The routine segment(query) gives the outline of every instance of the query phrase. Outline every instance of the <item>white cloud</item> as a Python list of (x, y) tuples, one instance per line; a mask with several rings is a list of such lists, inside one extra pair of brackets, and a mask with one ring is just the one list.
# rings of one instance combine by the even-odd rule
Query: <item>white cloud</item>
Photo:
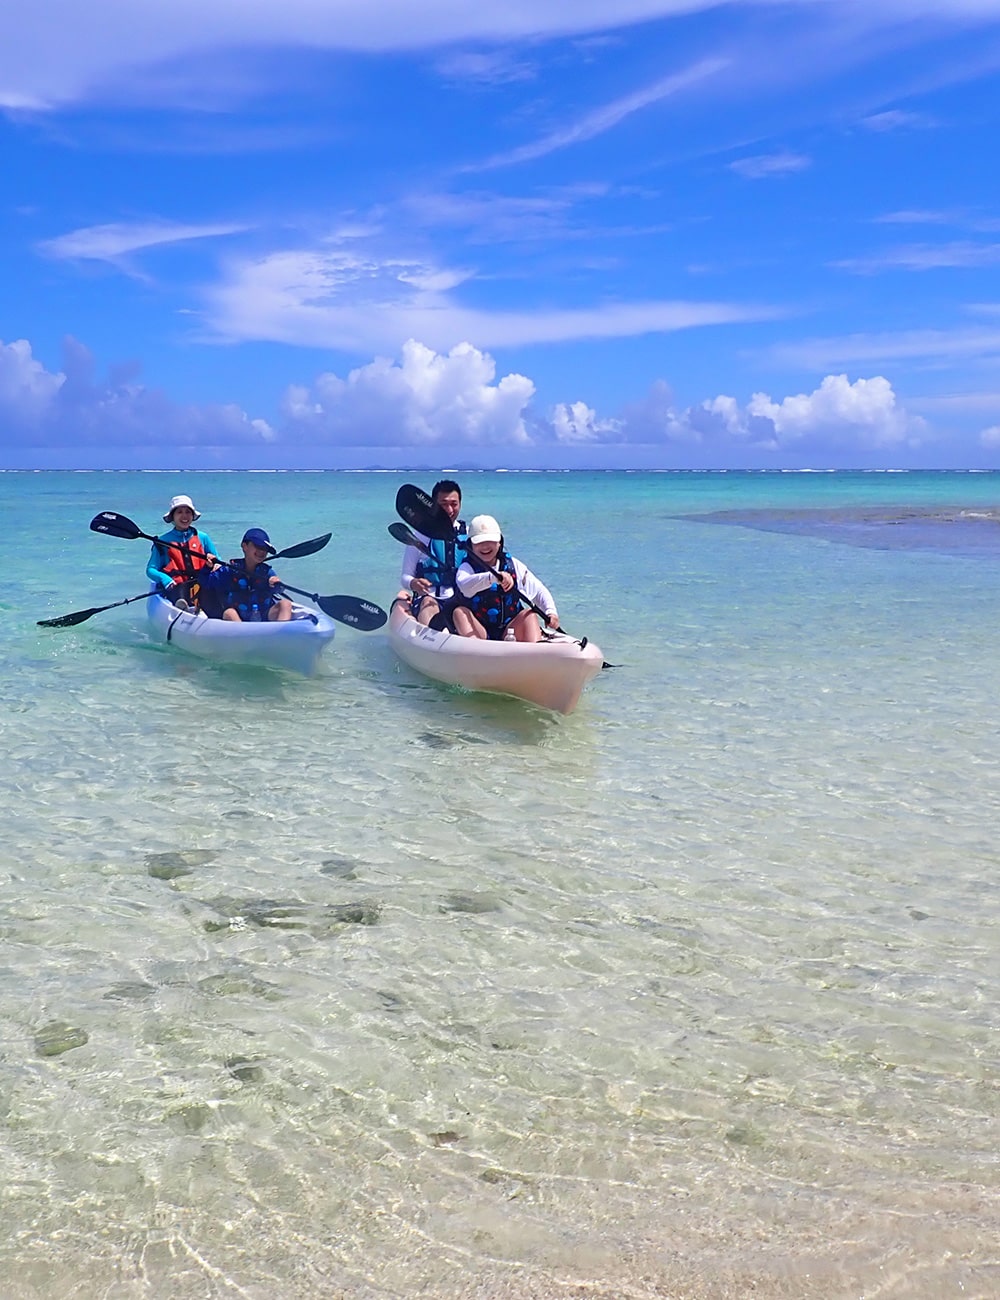
[(239, 233), (248, 228), (244, 225), (229, 223), (207, 224), (187, 224), (164, 221), (151, 221), (136, 224), (112, 223), (82, 228), (40, 243), (38, 249), (52, 258), (71, 260), (97, 260), (119, 265), (128, 254), (151, 248), (190, 241)]
[(536, 390), (531, 380), (519, 374), (508, 374), (497, 382), (494, 359), (465, 342), (443, 355), (411, 339), (404, 344), (399, 364), (382, 357), (350, 372), (345, 380), (332, 373), (321, 374), (310, 388), (290, 387), (283, 402), (288, 432), (297, 438), (360, 446), (441, 445), (477, 445), (502, 447), (530, 443), (524, 416)]
[(1000, 413), (1000, 391), (968, 391), (912, 397), (908, 399), (911, 409), (924, 412), (942, 412), (964, 414), (980, 414), (985, 412), (989, 415)]
[(819, 388), (808, 394), (790, 395), (777, 404), (765, 393), (754, 394), (747, 408), (748, 415), (772, 422), (778, 440), (782, 443), (805, 437), (857, 441), (869, 447), (888, 447), (904, 441), (920, 429), (923, 422), (910, 416), (898, 405), (891, 385), (883, 376), (858, 380), (851, 384), (845, 374), (825, 376)]
[[(381, 52), (478, 48), (557, 37), (595, 37), (643, 22), (723, 9), (719, 0), (541, 0), (478, 4), (457, 0), (265, 0), (89, 0), (7, 0), (0, 8), (0, 105), (15, 110), (53, 106), (105, 94), (113, 83), (130, 80), (133, 93), (143, 93), (151, 68), (161, 75), (152, 79), (152, 90), (162, 96), (170, 65), (214, 57), (218, 52), (305, 49)], [(1000, 13), (1000, 0), (884, 0), (864, 6), (814, 0), (790, 0), (783, 8), (800, 13), (826, 36), (826, 46), (836, 54), (845, 48), (845, 31), (851, 35), (855, 59), (869, 56), (871, 46), (857, 34), (881, 28), (901, 43), (912, 40), (913, 19), (927, 17), (931, 36), (944, 25), (992, 22)], [(815, 76), (819, 60), (810, 60), (790, 75)], [(781, 65), (781, 48), (770, 51), (769, 79)], [(870, 116), (894, 127), (899, 109)], [(734, 0), (732, 8), (768, 8), (758, 0)], [(193, 85), (182, 75), (177, 78), (181, 97), (189, 95)]]
[(951, 330), (920, 330), (851, 335), (840, 337), (805, 339), (799, 342), (780, 344), (768, 350), (767, 355), (773, 362), (817, 370), (856, 364), (883, 364), (887, 362), (918, 361), (925, 364), (940, 365), (959, 359), (994, 361), (1000, 356), (1000, 330), (985, 328)]
[(495, 86), (530, 80), (537, 76), (537, 70), (531, 63), (516, 58), (506, 49), (452, 51), (437, 60), (436, 69), (444, 78), (460, 82), (469, 82), (485, 86)]
[[(0, 346), (0, 426), (7, 442), (4, 463), (24, 466), (195, 467), (330, 465), (371, 463), (382, 456), (397, 464), (425, 454), (440, 464), (468, 458), (487, 465), (510, 460), (526, 466), (607, 464), (757, 466), (876, 463), (916, 457), (931, 438), (927, 424), (902, 406), (889, 382), (882, 375), (850, 382), (846, 375), (828, 375), (814, 391), (776, 399), (758, 392), (743, 404), (726, 394), (680, 408), (666, 383), (656, 382), (645, 397), (616, 416), (602, 416), (582, 399), (558, 403), (547, 420), (533, 409), (535, 384), (518, 372), (499, 376), (493, 357), (465, 342), (444, 354), (410, 339), (395, 360), (382, 356), (342, 377), (330, 371), (285, 392), (277, 429), (233, 404), (181, 405), (137, 382), (136, 367), (122, 367), (105, 380), (95, 380), (93, 358), (80, 344), (68, 340), (62, 372), (50, 373), (35, 358), (24, 340)], [(1000, 425), (980, 434), (981, 448), (1000, 447)]]
[(755, 393), (744, 407), (731, 396), (721, 395), (682, 410), (675, 408), (664, 385), (654, 386), (646, 403), (635, 404), (627, 410), (624, 426), (629, 444), (658, 440), (678, 444), (697, 444), (715, 454), (752, 449), (765, 455), (764, 463), (805, 444), (840, 450), (847, 448), (869, 451), (916, 445), (927, 432), (925, 423), (902, 408), (889, 382), (882, 376), (849, 382), (846, 375), (828, 375), (812, 393), (793, 395), (776, 402), (766, 393)]
[(884, 214), (874, 218), (875, 222), (881, 224), (952, 224), (956, 219), (955, 215), (946, 211), (914, 209), (896, 211)]
[(728, 59), (711, 58), (702, 60), (681, 72), (663, 78), (586, 114), (575, 122), (549, 133), (533, 142), (494, 156), (470, 170), (501, 167), (534, 160), (556, 151), (594, 138), (610, 130), (631, 115), (722, 72), (730, 64)]
[(599, 420), (595, 410), (580, 401), (570, 403), (559, 403), (554, 409), (552, 417), (552, 429), (556, 442), (563, 445), (585, 445), (599, 442), (618, 441), (622, 426), (619, 420)]
[(416, 338), (443, 352), (468, 339), (478, 347), (498, 347), (593, 338), (629, 337), (725, 323), (771, 319), (782, 314), (770, 307), (719, 302), (650, 301), (607, 303), (572, 309), (546, 308), (503, 311), (467, 307), (450, 291), (468, 279), (470, 272), (399, 258), (384, 258), (324, 250), (279, 251), (257, 260), (231, 263), (226, 281), (206, 291), (208, 326), (224, 341), (262, 340), (360, 353), (395, 352), (407, 339)]
[(8, 0), (0, 9), (0, 104), (16, 107), (60, 104), (96, 94), (125, 70), (203, 56), (205, 51), (275, 47), (376, 52), (445, 49), (471, 43), (481, 45), (601, 32), (664, 17), (717, 7), (718, 0), (549, 0), (530, 3), (474, 4), (461, 0), (320, 0), (169, 0), (94, 0), (85, 7), (76, 0)]
[(794, 173), (808, 168), (812, 161), (804, 155), (784, 151), (776, 153), (747, 157), (728, 164), (731, 170), (748, 179), (761, 179)]
[(1000, 425), (995, 425), (987, 428), (982, 431), (979, 436), (979, 440), (982, 446), (988, 449), (993, 449), (1000, 448)]
[(71, 338), (64, 342), (63, 370), (51, 373), (34, 357), (30, 344), (23, 339), (0, 345), (0, 426), (11, 449), (21, 455), (37, 454), (40, 465), (53, 450), (68, 466), (84, 462), (106, 451), (105, 463), (114, 465), (135, 451), (169, 448), (179, 455), (190, 453), (190, 464), (217, 464), (216, 450), (243, 447), (249, 452), (275, 436), (267, 421), (251, 418), (235, 404), (179, 405), (162, 393), (138, 384), (136, 365), (120, 366), (106, 379), (96, 378), (93, 358), (87, 349)]
[(1000, 243), (978, 243), (971, 241), (952, 241), (941, 245), (917, 244), (899, 247), (865, 257), (846, 259), (830, 263), (831, 266), (858, 274), (873, 274), (888, 270), (924, 271), (938, 269), (966, 269), (1000, 265)]
[(924, 114), (899, 110), (888, 110), (869, 115), (861, 120), (861, 125), (869, 130), (878, 133), (885, 133), (905, 129), (925, 129), (934, 125), (933, 121)]

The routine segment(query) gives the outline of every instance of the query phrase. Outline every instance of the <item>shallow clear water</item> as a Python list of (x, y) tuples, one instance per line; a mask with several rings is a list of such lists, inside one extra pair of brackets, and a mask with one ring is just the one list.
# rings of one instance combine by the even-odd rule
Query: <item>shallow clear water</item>
[(232, 553), (244, 526), (265, 525), (280, 548), (333, 529), (328, 550), (279, 567), (299, 587), (391, 600), (401, 551), (385, 532), (401, 475), (2, 474), (5, 536), (0, 882), (0, 1291), (5, 1297), (384, 1296), (993, 1296), (1000, 1293), (997, 1002), (1000, 963), (996, 667), (1000, 548), (978, 516), (1000, 507), (1000, 477), (988, 475), (462, 475), (468, 510), (497, 513), (512, 546), (556, 592), (564, 626), (598, 642), (611, 663), (570, 718), (555, 718), (514, 701), (452, 692), (399, 666), (383, 638), (341, 628), (315, 679), (216, 668), (148, 642), (142, 603), (57, 631), (34, 620), (142, 593), (148, 545), (88, 533), (90, 516), (110, 507), (153, 532), (171, 494), (191, 491), (214, 540)]

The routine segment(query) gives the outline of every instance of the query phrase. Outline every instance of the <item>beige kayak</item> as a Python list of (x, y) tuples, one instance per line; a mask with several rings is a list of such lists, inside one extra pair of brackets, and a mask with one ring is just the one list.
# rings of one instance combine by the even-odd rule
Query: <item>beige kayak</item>
[(586, 685), (601, 671), (604, 660), (600, 648), (588, 641), (582, 642), (563, 633), (547, 633), (539, 643), (488, 641), (435, 631), (418, 623), (412, 616), (406, 603), (398, 599), (392, 606), (387, 633), (395, 653), (408, 666), (433, 679), (469, 690), (490, 692), (513, 696), (566, 715), (574, 710)]

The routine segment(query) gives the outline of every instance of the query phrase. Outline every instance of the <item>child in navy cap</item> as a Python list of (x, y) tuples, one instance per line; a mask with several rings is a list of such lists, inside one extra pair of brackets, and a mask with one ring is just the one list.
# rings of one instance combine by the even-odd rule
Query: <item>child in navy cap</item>
[(276, 552), (265, 529), (254, 527), (246, 530), (241, 543), (243, 557), (234, 559), (214, 571), (204, 585), (221, 601), (221, 618), (228, 621), (289, 621), (292, 616), (292, 602), (277, 590), (280, 586), (280, 580), (267, 563), (268, 556)]

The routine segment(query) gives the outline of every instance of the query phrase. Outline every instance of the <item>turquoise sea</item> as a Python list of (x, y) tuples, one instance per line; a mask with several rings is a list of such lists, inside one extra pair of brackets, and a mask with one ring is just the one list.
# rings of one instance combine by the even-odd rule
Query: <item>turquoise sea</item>
[(142, 602), (54, 631), (35, 621), (142, 593), (148, 545), (89, 533), (95, 512), (116, 509), (153, 533), (172, 494), (191, 493), (209, 534), (232, 555), (246, 525), (266, 526), (279, 549), (332, 529), (329, 548), (278, 570), (300, 588), (392, 601), (402, 550), (387, 534), (396, 488), (414, 473), (2, 473), (3, 536), (0, 899), (0, 1289), (3, 1300), (378, 1297), (821, 1300), (1000, 1296), (1000, 703), (1000, 474), (461, 474), (466, 511), (497, 514), (512, 548), (554, 591), (565, 628), (596, 641), (611, 663), (568, 719), (435, 685), (397, 664), (383, 636), (341, 628), (314, 679), (210, 666), (149, 642)]

